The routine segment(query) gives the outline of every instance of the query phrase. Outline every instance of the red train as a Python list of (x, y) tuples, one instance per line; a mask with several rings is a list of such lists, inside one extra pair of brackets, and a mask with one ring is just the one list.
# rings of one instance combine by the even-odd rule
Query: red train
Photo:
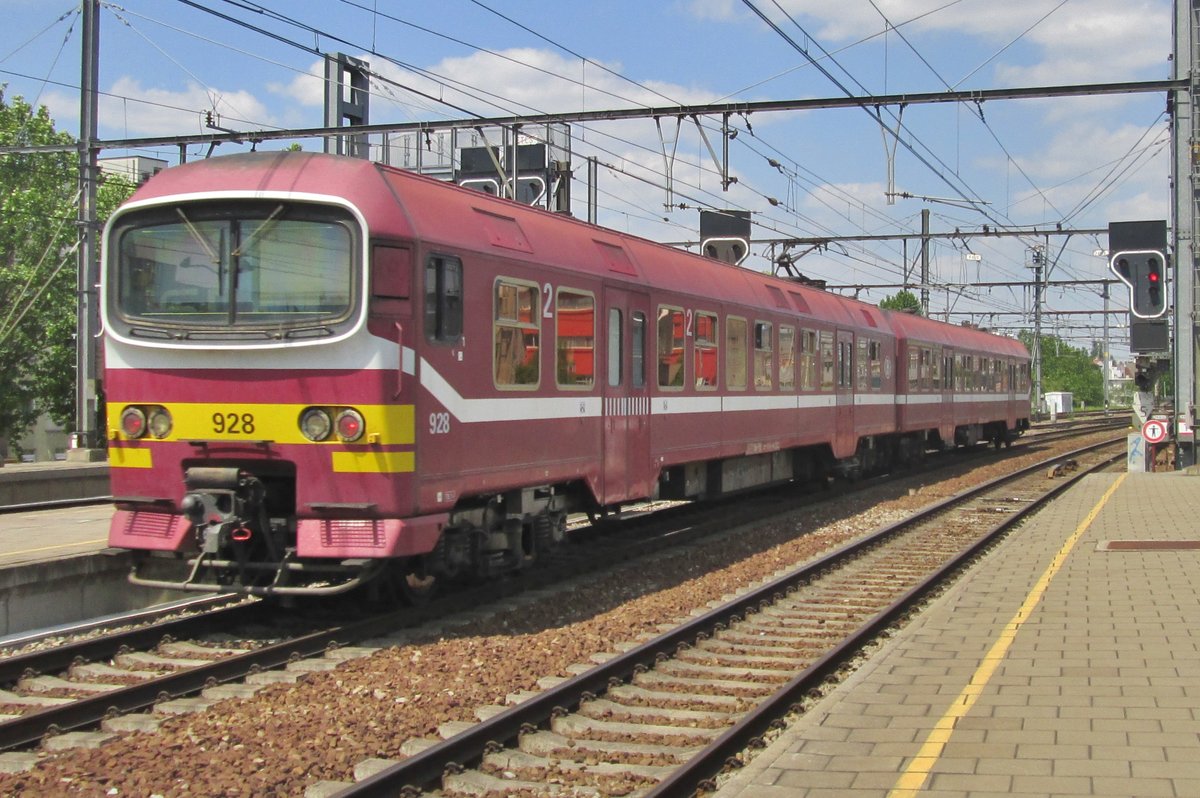
[(483, 577), (525, 566), (562, 539), (568, 512), (597, 512), (646, 497), (707, 498), (772, 482), (864, 473), (919, 458), (929, 449), (1010, 440), (1029, 426), (1029, 356), (1014, 340), (871, 306), (374, 163), (328, 155), (288, 152), (225, 156), (168, 169), (150, 181), (110, 219), (104, 238), (103, 307), (109, 449), (115, 502), (110, 544), (144, 553), (131, 580), (159, 586), (270, 595), (336, 593), (366, 582), (420, 592), (438, 578)]

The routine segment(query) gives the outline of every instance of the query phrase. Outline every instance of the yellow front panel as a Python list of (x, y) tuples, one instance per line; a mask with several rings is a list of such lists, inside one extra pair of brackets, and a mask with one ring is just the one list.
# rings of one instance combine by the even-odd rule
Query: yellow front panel
[[(184, 441), (193, 440), (216, 441), (268, 441), (280, 444), (299, 444), (314, 443), (303, 436), (299, 427), (300, 414), (313, 404), (221, 403), (157, 403), (149, 401), (120, 403), (110, 402), (108, 406), (108, 423), (112, 440), (125, 440), (119, 431), (121, 412), (132, 403), (144, 408), (153, 405), (165, 407), (172, 416), (173, 428), (165, 438), (157, 439), (149, 435), (141, 440)], [(415, 439), (413, 405), (348, 405), (359, 411), (365, 419), (365, 435), (357, 443), (376, 443), (382, 445), (411, 445)], [(341, 444), (335, 435), (321, 444)]]
[(333, 472), (338, 473), (410, 473), (414, 471), (415, 461), (413, 452), (379, 451), (342, 451), (333, 453)]
[(132, 468), (149, 469), (153, 467), (152, 454), (149, 449), (139, 448), (126, 448), (113, 446), (108, 449), (109, 467), (124, 468)]

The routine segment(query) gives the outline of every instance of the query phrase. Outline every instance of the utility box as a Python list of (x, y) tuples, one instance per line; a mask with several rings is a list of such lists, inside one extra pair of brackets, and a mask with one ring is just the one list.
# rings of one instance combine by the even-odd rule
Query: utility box
[(1067, 415), (1073, 413), (1073, 392), (1046, 392), (1044, 396), (1048, 412), (1055, 416), (1062, 415)]

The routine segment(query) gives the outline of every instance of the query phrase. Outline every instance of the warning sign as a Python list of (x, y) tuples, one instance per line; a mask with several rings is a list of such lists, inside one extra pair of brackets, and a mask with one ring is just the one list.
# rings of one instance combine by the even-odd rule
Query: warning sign
[(1150, 444), (1156, 444), (1164, 442), (1168, 435), (1168, 429), (1167, 422), (1159, 419), (1150, 419), (1145, 422), (1142, 427), (1142, 435), (1146, 442)]

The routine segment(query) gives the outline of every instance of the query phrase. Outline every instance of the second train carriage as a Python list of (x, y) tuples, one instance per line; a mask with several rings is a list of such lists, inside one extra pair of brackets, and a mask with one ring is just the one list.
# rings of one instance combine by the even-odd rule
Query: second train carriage
[(562, 538), (565, 516), (655, 496), (708, 497), (771, 482), (873, 470), (936, 447), (1009, 440), (1028, 425), (1028, 355), (1016, 341), (899, 314), (376, 164), (302, 152), (219, 157), (163, 171), (112, 217), (106, 230), (103, 281), (108, 420), (115, 514), (110, 544), (155, 554), (132, 578), (152, 585), (279, 595), (336, 592), (395, 571), (401, 587), (419, 588), (435, 577), (491, 574), (520, 567)]

